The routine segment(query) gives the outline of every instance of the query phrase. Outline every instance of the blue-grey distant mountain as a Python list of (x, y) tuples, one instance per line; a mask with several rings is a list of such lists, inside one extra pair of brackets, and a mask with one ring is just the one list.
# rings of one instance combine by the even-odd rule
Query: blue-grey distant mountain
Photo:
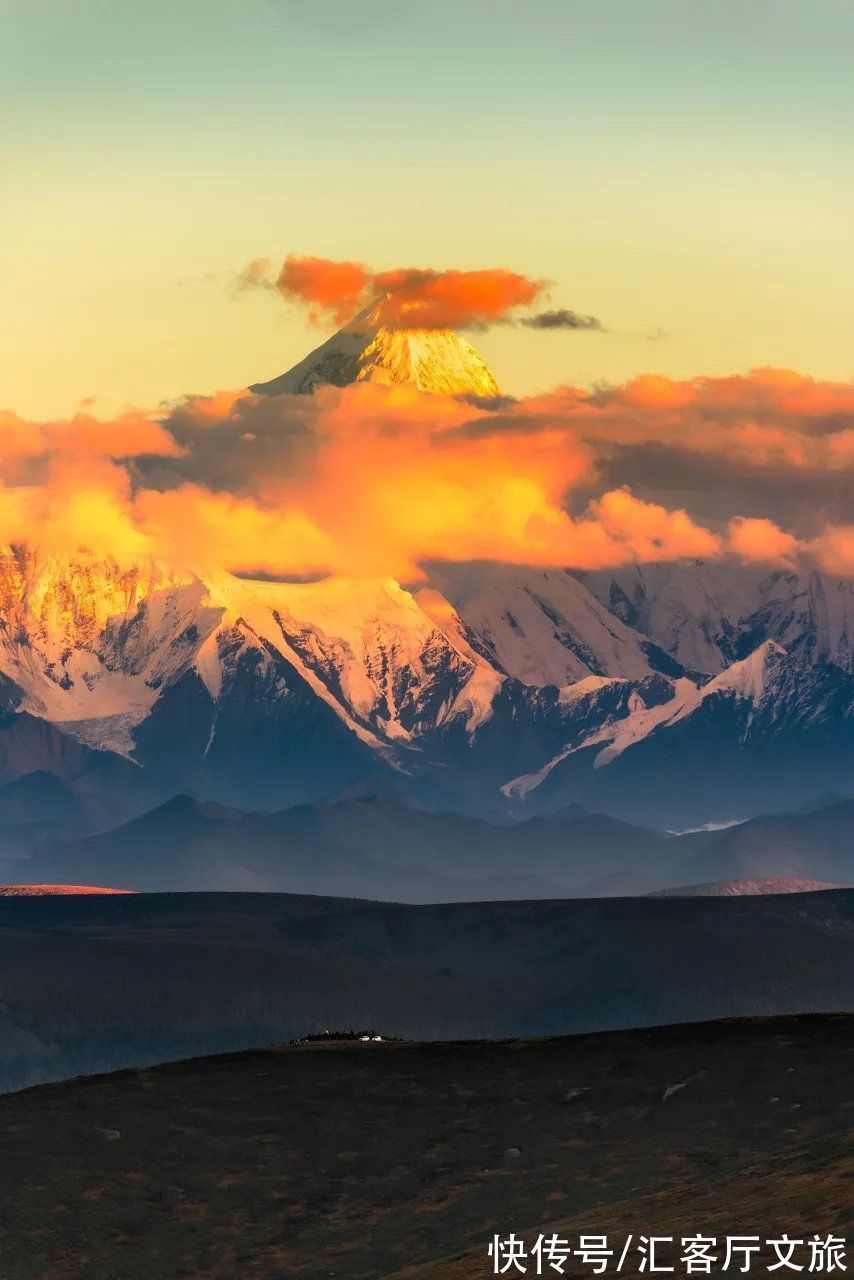
[(224, 806), (180, 796), (112, 831), (46, 845), (30, 859), (28, 878), (50, 883), (61, 879), (147, 891), (203, 890), (254, 890), (294, 892), (416, 902), (517, 899), (641, 892), (684, 880), (684, 867), (695, 848), (663, 833), (575, 809), (514, 824), (497, 825), (474, 817), (415, 808), (392, 798), (368, 796), (327, 805), (301, 805), (276, 813), (243, 813)]
[(757, 818), (722, 831), (695, 832), (677, 836), (574, 807), (514, 823), (497, 824), (464, 814), (426, 810), (390, 797), (367, 795), (324, 805), (299, 805), (277, 813), (244, 813), (232, 808), (181, 795), (117, 828), (97, 834), (43, 838), (20, 874), (17, 863), (0, 861), (0, 879), (101, 884), (140, 891), (272, 891), (348, 896), (413, 903), (639, 895), (688, 886), (742, 882), (854, 884), (854, 849), (850, 837), (854, 815), (854, 800), (809, 813)]

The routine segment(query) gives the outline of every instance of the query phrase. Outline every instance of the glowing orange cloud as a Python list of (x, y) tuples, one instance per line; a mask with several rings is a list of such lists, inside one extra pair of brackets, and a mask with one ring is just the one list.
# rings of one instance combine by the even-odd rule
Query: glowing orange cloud
[[(286, 257), (275, 284), (284, 297), (308, 306), (311, 320), (344, 323), (360, 309), (376, 302), (383, 322), (405, 328), (434, 329), (478, 326), (501, 321), (517, 308), (531, 305), (543, 294), (545, 283), (502, 268), (463, 271), (408, 268), (398, 268), (377, 272), (360, 263), (294, 255)], [(267, 283), (264, 261), (257, 260), (246, 267), (240, 279), (243, 289)]]
[(310, 306), (310, 316), (314, 322), (330, 317), (337, 323), (344, 323), (363, 305), (371, 276), (369, 269), (361, 264), (348, 261), (337, 261), (309, 256), (289, 255), (284, 261), (276, 283), (282, 295)]
[(591, 505), (591, 515), (598, 520), (613, 542), (625, 547), (627, 553), (623, 558), (641, 561), (678, 559), (685, 557), (718, 557), (722, 551), (720, 539), (708, 530), (696, 524), (684, 509), (668, 510), (659, 504), (642, 502), (625, 489), (609, 491)]
[(736, 517), (728, 524), (728, 536), (730, 549), (746, 561), (771, 561), (790, 562), (798, 550), (798, 543), (795, 537), (781, 529), (772, 521), (766, 518), (754, 518)]
[[(457, 429), (473, 415), (486, 419), (489, 414), (449, 398), (428, 397), (407, 386), (384, 388), (365, 383), (342, 389), (324, 388), (309, 403), (313, 411), (313, 451), (289, 456), (289, 467), (277, 476), (266, 462), (253, 476), (256, 499), (266, 513), (257, 517), (259, 548), (252, 559), (248, 543), (238, 550), (212, 526), (212, 536), (232, 562), (271, 569), (278, 558), (280, 572), (391, 576), (410, 581), (421, 577), (423, 560), (496, 558), (510, 562), (591, 568), (641, 559), (720, 554), (720, 541), (682, 511), (671, 512), (619, 490), (603, 496), (576, 519), (564, 509), (565, 495), (593, 474), (594, 458), (584, 444), (568, 442), (561, 432), (547, 429), (522, 437), (511, 434), (472, 439)], [(146, 517), (170, 507), (174, 521), (195, 522), (200, 516), (201, 495), (184, 488), (177, 493), (145, 498)], [(229, 423), (231, 432), (262, 422), (276, 405), (261, 397), (240, 401), (241, 421)], [(279, 540), (273, 513), (289, 513), (297, 521)], [(230, 455), (252, 468), (252, 443)], [(216, 519), (227, 530), (226, 510), (220, 506)], [(253, 444), (261, 446), (260, 428), (255, 427)], [(210, 545), (205, 534), (198, 541), (201, 550)]]
[(765, 421), (770, 417), (803, 420), (825, 418), (854, 413), (854, 384), (818, 380), (788, 369), (761, 367), (748, 373), (721, 377), (699, 377), (684, 381), (644, 375), (613, 391), (612, 398), (643, 407), (695, 408), (719, 418), (728, 415), (732, 418)]
[[(0, 489), (0, 536), (7, 540), (37, 540), (55, 551), (75, 544), (128, 561), (146, 555), (169, 564), (300, 576), (331, 573), (419, 579), (423, 560), (496, 558), (512, 562), (591, 567), (629, 560), (718, 553), (717, 540), (682, 513), (645, 503), (622, 490), (605, 495), (575, 519), (562, 506), (566, 493), (591, 474), (592, 457), (584, 446), (570, 447), (560, 434), (547, 429), (525, 438), (510, 435), (474, 441), (456, 430), (474, 411), (453, 399), (425, 396), (408, 386), (385, 388), (363, 384), (343, 389), (327, 388), (311, 400), (301, 399), (297, 412), (313, 414), (311, 451), (302, 446), (297, 462), (276, 475), (267, 464), (249, 470), (240, 483), (249, 493), (215, 492), (199, 482), (185, 482), (164, 491), (132, 484), (128, 469), (102, 457), (69, 454), (52, 462), (43, 485)], [(201, 447), (212, 447), (219, 420), (239, 459), (259, 445), (262, 416), (286, 408), (244, 393), (201, 398), (184, 408), (184, 424), (192, 418)], [(183, 461), (185, 454), (173, 444), (166, 455)]]
[(544, 291), (545, 283), (501, 268), (483, 270), (457, 271), (398, 269), (379, 273), (373, 277), (373, 286), (380, 296), (386, 295), (382, 308), (384, 319), (400, 327), (434, 329), (471, 327), (500, 321), (516, 308), (532, 305)]
[(821, 568), (831, 573), (846, 577), (854, 576), (854, 525), (828, 524), (819, 536), (809, 544), (809, 549)]
[[(328, 573), (418, 580), (429, 560), (497, 559), (509, 562), (590, 569), (625, 563), (730, 556), (753, 562), (792, 565), (805, 558), (834, 572), (854, 574), (854, 526), (831, 506), (796, 534), (740, 498), (737, 506), (701, 519), (684, 505), (689, 487), (625, 484), (610, 464), (630, 449), (639, 475), (660, 479), (660, 469), (693, 454), (695, 475), (726, 465), (742, 476), (783, 477), (783, 493), (798, 475), (829, 478), (841, 492), (854, 462), (854, 389), (764, 369), (736, 378), (678, 381), (649, 377), (595, 391), (567, 388), (493, 409), (420, 393), (410, 385), (325, 387), (312, 396), (267, 397), (226, 390), (175, 405), (159, 420), (131, 411), (108, 423), (82, 414), (61, 423), (31, 423), (7, 413), (0, 420), (0, 540), (37, 542), (57, 552), (78, 545), (128, 561), (147, 555), (170, 565), (303, 577)], [(679, 492), (680, 499), (660, 500), (661, 492)]]
[(473, 435), (508, 434), (532, 435), (545, 427), (563, 432), (567, 439), (586, 442), (597, 456), (604, 459), (616, 450), (656, 443), (685, 454), (709, 455), (756, 468), (837, 471), (854, 466), (854, 384), (818, 382), (787, 370), (759, 369), (745, 375), (680, 381), (646, 374), (620, 386), (599, 388), (593, 391), (566, 386), (544, 395), (526, 398), (483, 419), (473, 420), (462, 429)]
[(145, 455), (173, 456), (179, 451), (175, 441), (162, 425), (149, 415), (137, 410), (128, 410), (112, 421), (104, 421), (82, 412), (69, 419), (36, 423), (21, 418), (13, 412), (0, 410), (0, 463), (12, 458), (35, 457), (56, 453), (79, 455), (97, 455), (119, 459)]
[(127, 564), (150, 552), (148, 541), (133, 519), (130, 509), (130, 477), (124, 468), (103, 459), (79, 458), (56, 459), (51, 463), (45, 483), (39, 485), (0, 487), (0, 539), (5, 543), (31, 543), (58, 554), (84, 547)]
[(254, 500), (237, 498), (229, 494), (214, 494), (200, 486), (189, 485), (164, 493), (144, 489), (136, 498), (130, 515), (153, 557), (175, 563), (177, 554), (181, 563), (195, 569), (217, 567), (248, 574), (283, 573), (293, 576), (323, 575), (330, 572), (335, 563), (335, 554), (328, 535), (298, 510), (269, 507)]

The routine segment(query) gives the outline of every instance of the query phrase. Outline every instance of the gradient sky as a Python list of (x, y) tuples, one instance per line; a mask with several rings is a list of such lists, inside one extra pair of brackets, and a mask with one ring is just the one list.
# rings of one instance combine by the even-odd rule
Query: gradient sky
[(505, 389), (528, 394), (565, 382), (618, 381), (645, 370), (683, 377), (779, 364), (829, 379), (854, 377), (854, 98), (850, 70), (854, 7), (848, 0), (440, 0), (426, 5), (378, 0), (150, 0), (0, 0), (0, 405), (29, 416), (67, 413), (84, 397), (97, 396), (97, 412), (267, 379), (285, 369), (325, 336), (273, 294), (232, 295), (230, 280), (249, 259), (299, 253), (360, 259), (374, 266), (503, 267), (555, 280), (551, 304), (601, 316), (609, 334), (493, 330), (474, 339)]

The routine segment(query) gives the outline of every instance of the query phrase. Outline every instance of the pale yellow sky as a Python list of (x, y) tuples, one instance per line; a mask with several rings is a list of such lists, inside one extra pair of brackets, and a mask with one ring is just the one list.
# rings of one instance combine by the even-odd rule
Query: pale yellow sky
[(473, 337), (505, 390), (525, 394), (566, 382), (619, 381), (645, 370), (683, 377), (781, 364), (829, 379), (854, 377), (852, 93), (844, 52), (854, 35), (853, 10), (842, 2), (696, 6), (669, 0), (473, 5), (461, 16), (443, 3), (420, 20), (373, 0), (362, 28), (329, 3), (323, 22), (310, 6), (222, 0), (201, 10), (194, 2), (149, 8), (47, 0), (38, 7), (0, 2), (0, 45), (6, 65), (0, 90), (0, 405), (33, 417), (67, 415), (83, 397), (96, 396), (98, 413), (266, 379), (286, 369), (326, 336), (272, 294), (231, 295), (229, 280), (249, 258), (300, 253), (359, 259), (374, 266), (503, 267), (555, 280), (551, 303), (600, 316), (609, 333), (542, 333), (502, 327)]

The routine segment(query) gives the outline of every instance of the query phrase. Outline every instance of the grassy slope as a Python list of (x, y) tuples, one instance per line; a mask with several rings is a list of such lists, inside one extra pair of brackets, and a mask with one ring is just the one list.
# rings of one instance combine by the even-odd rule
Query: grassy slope
[(850, 1189), (854, 1108), (847, 1089), (854, 1070), (854, 1017), (838, 1016), (711, 1024), (538, 1041), (431, 1045), (331, 1046), (251, 1052), (45, 1087), (0, 1099), (0, 1194), (4, 1227), (3, 1280), (152, 1280), (249, 1280), (253, 1277), (411, 1277), (461, 1280), (488, 1274), (483, 1248), (492, 1231), (534, 1234), (548, 1223), (563, 1229), (673, 1233), (795, 1230), (843, 1233), (854, 1226)]

